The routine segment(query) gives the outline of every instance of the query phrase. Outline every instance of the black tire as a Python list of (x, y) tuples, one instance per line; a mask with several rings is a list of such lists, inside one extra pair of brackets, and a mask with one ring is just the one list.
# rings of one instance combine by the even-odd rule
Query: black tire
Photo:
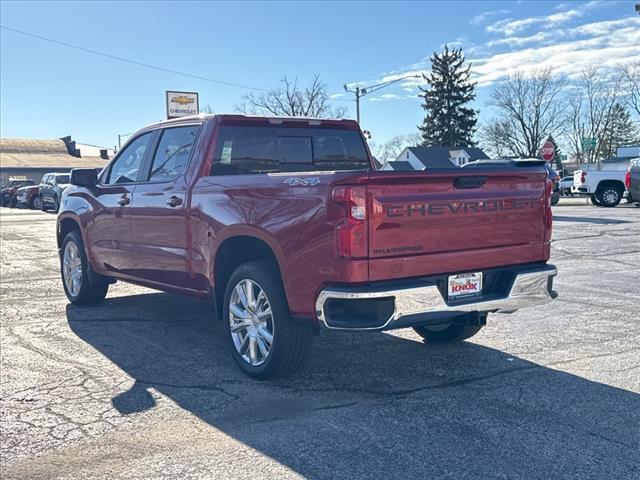
[[(90, 267), (86, 257), (82, 240), (80, 233), (74, 230), (67, 234), (62, 243), (61, 268), (61, 277), (64, 290), (67, 297), (71, 303), (79, 305), (91, 305), (99, 303), (106, 297), (108, 291), (109, 283), (98, 275), (90, 271)], [(76, 294), (70, 291), (65, 281), (64, 264), (65, 253), (67, 250), (67, 245), (73, 241), (78, 251), (81, 262), (81, 271), (80, 288)]]
[(599, 200), (596, 196), (595, 194), (592, 194), (590, 198), (592, 203), (597, 206), (601, 206)]
[(560, 195), (552, 195), (551, 200), (551, 205), (554, 206), (558, 204), (560, 199)]
[(54, 212), (57, 213), (58, 213), (60, 205), (59, 200), (57, 196), (54, 196), (54, 202), (53, 204), (54, 208)]
[(42, 196), (40, 196), (40, 202), (41, 208), (40, 206), (41, 211), (46, 212), (47, 210), (46, 202)]
[(613, 186), (607, 186), (600, 188), (596, 191), (595, 196), (598, 202), (598, 206), (609, 208), (615, 207), (619, 204), (622, 199), (623, 193), (621, 189), (617, 187)]
[(464, 318), (462, 321), (458, 319), (442, 329), (442, 327), (416, 326), (412, 329), (425, 340), (430, 343), (439, 344), (453, 343), (462, 341), (472, 337), (482, 329), (483, 325), (470, 325), (465, 323)]
[(40, 210), (41, 210), (42, 200), (40, 196), (37, 195), (32, 198), (32, 199), (29, 206), (30, 206), (31, 209)]
[[(292, 320), (289, 310), (283, 286), (277, 271), (277, 267), (270, 262), (261, 261), (247, 263), (240, 266), (234, 271), (226, 285), (223, 303), (223, 322), (227, 340), (231, 353), (235, 361), (245, 374), (256, 379), (266, 379), (286, 376), (300, 369), (304, 364), (311, 346), (313, 333), (311, 324)], [(250, 280), (256, 284), (264, 291), (271, 309), (272, 342), (268, 354), (261, 364), (253, 365), (243, 357), (236, 347), (231, 331), (230, 305), (232, 294), (236, 286), (243, 280)]]

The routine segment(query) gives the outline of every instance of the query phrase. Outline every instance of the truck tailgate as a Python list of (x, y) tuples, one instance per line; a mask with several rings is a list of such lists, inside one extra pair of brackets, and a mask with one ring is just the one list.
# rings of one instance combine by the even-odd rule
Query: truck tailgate
[(368, 239), (370, 264), (370, 279), (409, 276), (415, 276), (544, 260), (545, 222), (545, 189), (546, 173), (542, 167), (519, 168), (459, 169), (424, 173), (372, 172), (368, 181), (369, 217)]

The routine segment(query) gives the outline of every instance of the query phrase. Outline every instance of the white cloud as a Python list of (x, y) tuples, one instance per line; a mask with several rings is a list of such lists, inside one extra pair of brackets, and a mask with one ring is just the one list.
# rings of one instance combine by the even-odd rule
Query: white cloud
[(403, 99), (406, 97), (395, 94), (383, 94), (376, 97), (372, 97), (368, 100), (374, 102), (384, 101), (395, 100)]
[(489, 17), (508, 14), (511, 11), (504, 9), (498, 9), (500, 10), (495, 10), (483, 12), (473, 17), (469, 22), (474, 25), (478, 25), (485, 22)]
[(489, 41), (486, 45), (487, 47), (491, 47), (504, 45), (512, 47), (519, 47), (527, 44), (544, 42), (556, 37), (558, 33), (556, 30), (552, 32), (538, 32), (529, 36), (510, 36)]
[(596, 32), (600, 34), (586, 38), (567, 41), (540, 47), (531, 47), (488, 56), (484, 58), (472, 59), (472, 74), (479, 87), (487, 86), (500, 79), (519, 71), (531, 71), (544, 67), (551, 67), (554, 73), (574, 77), (586, 68), (622, 65), (636, 61), (640, 58), (640, 17), (628, 17), (619, 21), (596, 22), (577, 27), (572, 31), (577, 32)]
[(329, 98), (332, 99), (336, 99), (342, 97), (346, 95), (346, 93), (333, 93), (335, 94), (331, 94)]
[(532, 26), (536, 25), (546, 29), (555, 28), (570, 21), (581, 17), (591, 10), (602, 5), (602, 2), (594, 0), (578, 5), (574, 8), (547, 15), (518, 19), (509, 18), (500, 20), (486, 27), (486, 32), (497, 34), (503, 34), (509, 36), (513, 35)]
[[(640, 60), (640, 16), (628, 16), (620, 19), (586, 23), (552, 31), (540, 31), (528, 36), (512, 36), (495, 39), (474, 47), (474, 56), (469, 58), (472, 68), (472, 77), (479, 87), (486, 87), (501, 79), (520, 71), (529, 72), (549, 66), (555, 74), (574, 78), (587, 68), (598, 67), (613, 67), (634, 62)], [(420, 61), (401, 69), (386, 73), (379, 79), (368, 83), (378, 83), (398, 79), (408, 75), (421, 75), (429, 70), (428, 57)], [(398, 86), (407, 93), (415, 93), (418, 86), (424, 86), (425, 82), (423, 78), (413, 78), (400, 81)], [(389, 94), (370, 98), (371, 101), (399, 100), (405, 96)], [(497, 53), (491, 50), (496, 46), (506, 47), (509, 51)]]

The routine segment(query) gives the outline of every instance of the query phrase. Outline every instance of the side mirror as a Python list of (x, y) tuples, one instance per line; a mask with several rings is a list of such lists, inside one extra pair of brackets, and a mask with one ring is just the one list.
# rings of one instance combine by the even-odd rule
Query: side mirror
[(96, 170), (91, 168), (77, 168), (71, 170), (70, 175), (70, 183), (73, 185), (90, 188), (95, 186), (98, 182), (98, 178)]

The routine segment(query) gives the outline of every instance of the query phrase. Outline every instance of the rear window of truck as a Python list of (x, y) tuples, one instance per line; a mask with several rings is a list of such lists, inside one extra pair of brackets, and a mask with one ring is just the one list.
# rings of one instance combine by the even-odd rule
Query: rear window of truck
[(223, 126), (219, 128), (211, 175), (236, 175), (283, 172), (327, 171), (346, 170), (370, 170), (370, 164), (364, 144), (359, 132), (352, 130), (328, 129), (237, 126)]

